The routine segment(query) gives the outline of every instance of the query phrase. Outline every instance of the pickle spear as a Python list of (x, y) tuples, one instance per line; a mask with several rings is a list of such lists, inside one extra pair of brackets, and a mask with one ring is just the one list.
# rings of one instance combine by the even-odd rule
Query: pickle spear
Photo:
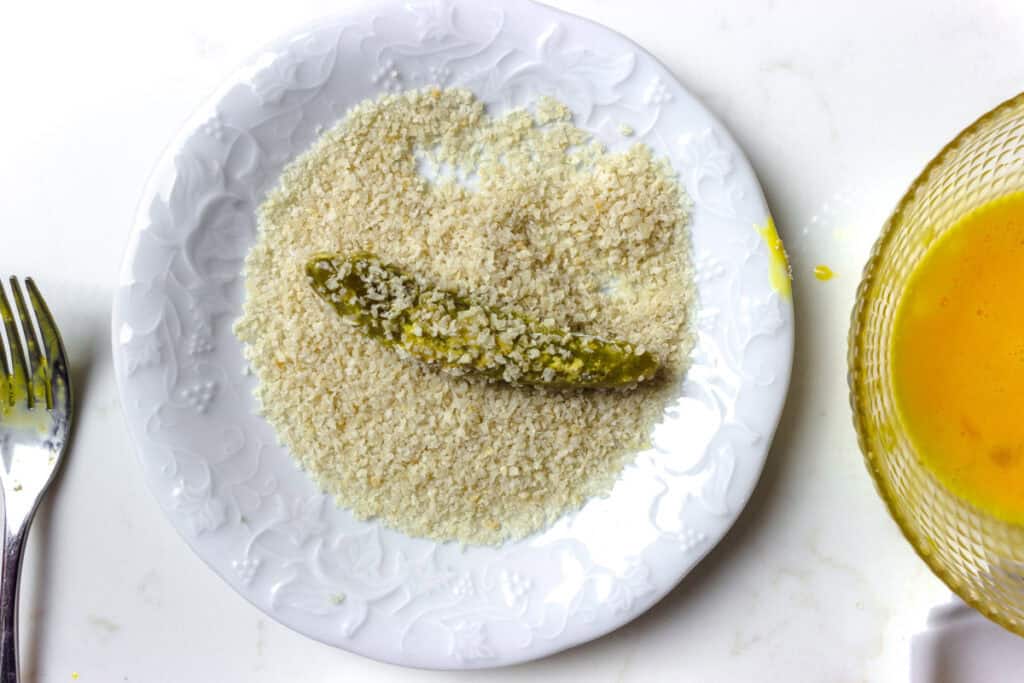
[(482, 305), (455, 293), (434, 287), (430, 283), (364, 252), (350, 257), (324, 253), (316, 255), (307, 262), (306, 271), (315, 292), (362, 332), (398, 353), (455, 375), (473, 374), (515, 385), (534, 385), (555, 388), (608, 388), (632, 385), (653, 378), (659, 366), (656, 356), (629, 342), (604, 339), (541, 325), (525, 314), (503, 308)]

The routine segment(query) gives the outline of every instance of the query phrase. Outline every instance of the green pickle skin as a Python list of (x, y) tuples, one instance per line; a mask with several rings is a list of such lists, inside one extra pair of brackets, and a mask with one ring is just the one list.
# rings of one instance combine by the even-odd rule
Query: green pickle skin
[(313, 290), (341, 316), (369, 336), (400, 354), (456, 375), (472, 374), (515, 385), (529, 385), (553, 388), (613, 388), (633, 385), (654, 377), (660, 367), (657, 357), (648, 352), (638, 352), (632, 343), (575, 333), (541, 325), (522, 313), (503, 308), (481, 305), (455, 293), (434, 287), (421, 278), (414, 277), (366, 252), (347, 257), (325, 253), (312, 256), (305, 268)]

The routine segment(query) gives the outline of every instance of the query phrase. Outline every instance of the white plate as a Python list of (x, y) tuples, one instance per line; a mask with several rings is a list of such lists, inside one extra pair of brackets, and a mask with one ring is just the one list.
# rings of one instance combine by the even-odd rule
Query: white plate
[[(122, 403), (148, 484), (168, 517), (196, 552), (237, 591), (279, 622), (321, 641), (378, 659), (417, 667), (466, 668), (497, 666), (536, 658), (597, 637), (635, 618), (666, 594), (720, 540), (745, 505), (762, 468), (789, 382), (793, 339), (791, 302), (771, 286), (769, 249), (756, 228), (771, 220), (752, 168), (724, 128), (646, 52), (605, 27), (522, 0), (453, 2), (383, 2), (322, 21), (263, 52), (205, 105), (158, 165), (143, 201), (123, 266), (113, 311), (113, 354)], [(248, 374), (231, 326), (243, 301), (242, 260), (255, 236), (255, 210), (285, 165), (354, 104), (378, 93), (432, 84), (468, 86), (497, 113), (550, 93), (574, 109), (577, 123), (617, 150), (640, 140), (671, 159), (694, 203), (692, 227), (699, 294), (699, 339), (684, 392), (653, 435), (656, 446), (625, 469), (609, 498), (592, 501), (545, 532), (500, 548), (466, 548), (411, 538), (374, 522), (359, 522), (324, 496), (277, 443), (272, 428), (253, 412), (254, 377)], [(637, 130), (628, 140), (618, 133), (621, 123)]]

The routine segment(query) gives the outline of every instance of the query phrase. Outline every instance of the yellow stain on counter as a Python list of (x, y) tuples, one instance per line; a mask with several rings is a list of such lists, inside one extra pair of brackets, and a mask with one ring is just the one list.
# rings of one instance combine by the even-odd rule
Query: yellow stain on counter
[(786, 252), (782, 241), (776, 229), (773, 219), (770, 215), (764, 226), (753, 225), (769, 249), (769, 280), (772, 288), (784, 298), (788, 299), (792, 297), (791, 282), (792, 273)]
[(826, 265), (820, 264), (814, 267), (814, 275), (818, 280), (823, 281), (831, 280), (834, 276), (834, 272)]

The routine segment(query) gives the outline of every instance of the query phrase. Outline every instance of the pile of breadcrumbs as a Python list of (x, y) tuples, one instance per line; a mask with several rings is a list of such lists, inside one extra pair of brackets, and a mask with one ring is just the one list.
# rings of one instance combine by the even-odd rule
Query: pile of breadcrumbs
[[(541, 98), (533, 114), (522, 109), (492, 120), (469, 91), (432, 88), (363, 102), (284, 171), (280, 185), (261, 206), (259, 238), (246, 259), (246, 302), (236, 330), (259, 382), (256, 394), (263, 412), (287, 447), (320, 485), (360, 517), (376, 517), (407, 534), (470, 543), (496, 543), (535, 532), (592, 496), (606, 493), (625, 463), (648, 443), (651, 430), (678, 389), (693, 340), (689, 323), (694, 295), (686, 227), (686, 199), (669, 166), (640, 144), (621, 154), (610, 154), (571, 123), (571, 112), (553, 100)], [(658, 354), (664, 366), (659, 378), (630, 389), (558, 391), (453, 377), (404, 359), (344, 322), (310, 287), (303, 267), (312, 254), (326, 251), (347, 255), (364, 251), (487, 305), (511, 307), (570, 330), (630, 341)]]

